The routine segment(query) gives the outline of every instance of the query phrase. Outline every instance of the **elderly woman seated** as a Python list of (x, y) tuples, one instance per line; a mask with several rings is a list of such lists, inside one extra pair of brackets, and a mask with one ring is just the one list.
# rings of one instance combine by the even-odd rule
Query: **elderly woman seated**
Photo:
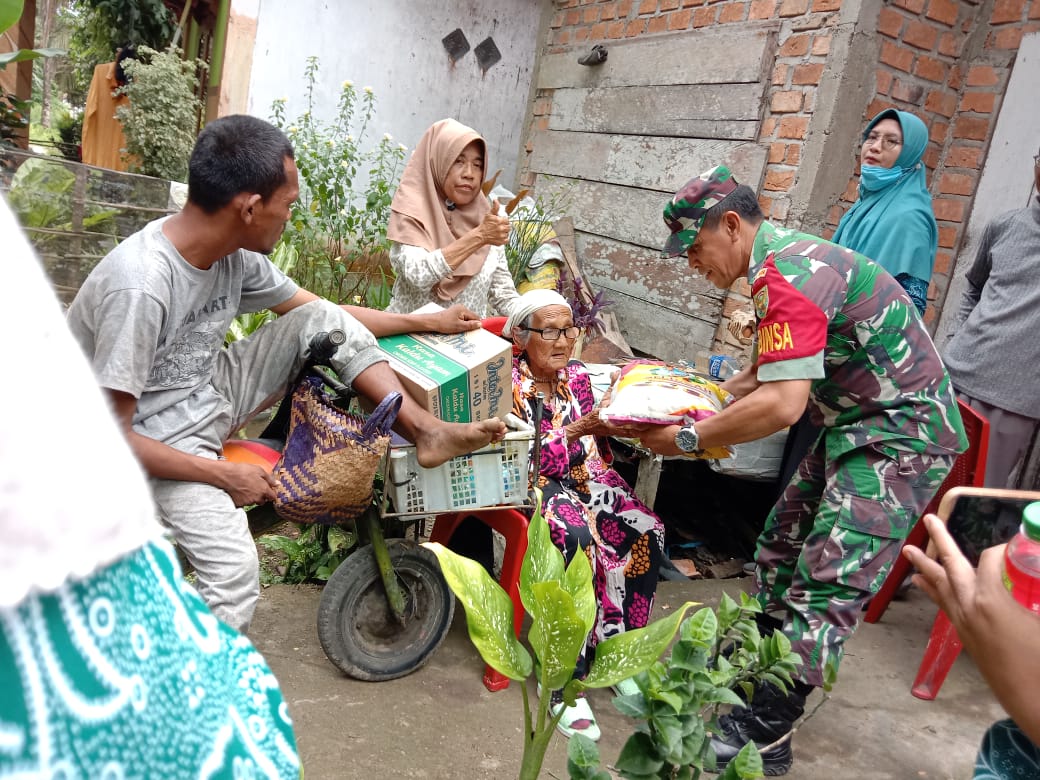
[[(579, 329), (574, 325), (571, 307), (560, 294), (547, 290), (533, 290), (523, 295), (502, 331), (520, 350), (513, 367), (514, 415), (532, 423), (534, 398), (543, 392), (546, 405), (541, 427), (541, 457), (538, 483), (543, 495), (543, 515), (550, 528), (551, 538), (568, 561), (581, 549), (590, 559), (598, 607), (597, 618), (575, 671), (576, 678), (585, 675), (599, 641), (632, 628), (644, 627), (649, 619), (663, 554), (664, 528), (659, 518), (634, 496), (630, 486), (609, 465), (609, 449), (595, 438), (609, 432), (598, 416), (588, 372), (581, 362), (570, 359)], [(552, 714), (566, 708), (558, 727), (568, 737), (578, 732), (594, 740), (601, 735), (588, 702), (580, 697), (575, 707), (566, 707), (559, 692), (553, 692)], [(622, 695), (635, 690), (633, 682), (625, 681), (614, 689)]]

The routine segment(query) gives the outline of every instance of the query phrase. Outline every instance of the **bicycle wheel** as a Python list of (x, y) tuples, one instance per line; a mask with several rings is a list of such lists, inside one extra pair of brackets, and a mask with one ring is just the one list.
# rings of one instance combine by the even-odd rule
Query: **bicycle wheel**
[(392, 615), (371, 547), (362, 548), (347, 558), (335, 571), (325, 585), (319, 604), (317, 624), (319, 638), (328, 659), (348, 675), (365, 681), (382, 681), (404, 676), (421, 667), (444, 640), (451, 626), (455, 604), (454, 596), (443, 577), (435, 555), (410, 540), (391, 539), (387, 541), (392, 563), (405, 598), (405, 618), (403, 626)]

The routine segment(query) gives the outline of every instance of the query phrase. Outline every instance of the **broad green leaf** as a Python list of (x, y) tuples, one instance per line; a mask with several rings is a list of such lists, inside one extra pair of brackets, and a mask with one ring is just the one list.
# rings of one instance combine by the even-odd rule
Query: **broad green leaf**
[(530, 676), (533, 666), (530, 654), (517, 639), (514, 632), (513, 605), (509, 597), (480, 564), (457, 554), (437, 543), (423, 544), (436, 555), (448, 585), (465, 608), (468, 629), (471, 640), (486, 663), (511, 679), (521, 681)]
[(736, 622), (740, 616), (740, 608), (738, 605), (728, 593), (723, 592), (720, 598), (719, 605), (717, 609), (718, 621), (722, 626), (725, 631)]
[(682, 624), (681, 637), (700, 646), (709, 647), (713, 645), (716, 639), (719, 622), (713, 610), (705, 608), (698, 611)]
[(662, 691), (655, 694), (655, 699), (668, 705), (673, 711), (677, 713), (682, 711), (684, 704), (684, 698), (672, 692)]
[(744, 702), (734, 691), (727, 687), (714, 687), (711, 691), (704, 694), (701, 699), (703, 703), (708, 704), (720, 703), (725, 704), (730, 704), (736, 706), (742, 706)]
[(645, 699), (641, 696), (636, 696), (631, 696), (615, 697), (612, 701), (613, 706), (622, 714), (628, 717), (645, 720), (650, 716), (650, 709)]
[[(521, 598), (526, 608), (527, 604), (527, 595), (533, 583), (552, 581), (560, 582), (564, 573), (564, 558), (560, 550), (552, 543), (547, 523), (543, 520), (540, 509), (536, 509), (528, 527), (528, 546), (521, 569), (520, 584)], [(541, 491), (535, 491), (536, 507), (541, 506)]]
[(530, 603), (524, 602), (532, 621), (528, 640), (538, 659), (541, 667), (540, 675), (543, 683), (551, 690), (562, 688), (573, 675), (577, 659), (586, 641), (591, 624), (583, 621), (576, 611), (572, 597), (561, 588), (559, 582), (540, 582), (529, 586)]
[(13, 63), (38, 59), (65, 55), (66, 51), (61, 49), (47, 48), (39, 49), (22, 49), (15, 51), (0, 54), (0, 67)]
[(727, 766), (725, 771), (720, 776), (720, 780), (756, 780), (763, 777), (763, 766), (762, 761), (754, 742), (748, 742)]
[(577, 734), (568, 742), (568, 758), (567, 767), (570, 780), (611, 780), (611, 775), (605, 771), (599, 769), (600, 755), (595, 743), (583, 735)]
[(589, 673), (583, 682), (584, 686), (590, 688), (606, 687), (646, 669), (658, 659), (670, 643), (687, 612), (698, 604), (694, 602), (686, 602), (669, 617), (656, 620), (644, 628), (628, 631), (611, 637), (596, 645), (596, 656)]
[(333, 526), (329, 528), (328, 537), (328, 547), (331, 552), (336, 553), (349, 549), (355, 542), (355, 535), (351, 532), (345, 530), (338, 526)]
[(616, 769), (621, 773), (623, 777), (646, 776), (655, 777), (664, 766), (664, 762), (657, 755), (656, 745), (648, 734), (637, 732), (626, 741), (615, 764)]
[(6, 31), (18, 22), (23, 12), (24, 0), (0, 0), (0, 33)]
[(575, 555), (565, 571), (562, 586), (574, 599), (575, 609), (580, 618), (590, 629), (594, 624), (598, 607), (592, 582), (592, 573), (591, 566), (586, 554), (581, 553)]

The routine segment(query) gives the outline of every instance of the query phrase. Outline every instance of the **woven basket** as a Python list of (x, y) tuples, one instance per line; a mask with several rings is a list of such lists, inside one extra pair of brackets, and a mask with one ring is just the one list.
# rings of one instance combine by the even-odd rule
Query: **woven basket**
[(282, 455), (273, 472), (276, 481), (274, 506), (278, 514), (285, 519), (304, 524), (336, 524), (353, 522), (372, 502), (374, 477), (389, 445), (389, 433), (401, 404), (401, 395), (396, 392), (390, 393), (367, 419), (359, 415), (346, 412), (334, 406), (320, 378), (307, 376), (297, 386), (292, 397), (288, 440)]

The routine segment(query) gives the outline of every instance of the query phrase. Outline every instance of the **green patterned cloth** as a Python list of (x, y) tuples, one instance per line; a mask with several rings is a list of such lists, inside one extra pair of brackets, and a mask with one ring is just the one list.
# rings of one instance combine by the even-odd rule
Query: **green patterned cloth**
[(68, 581), (54, 593), (30, 596), (16, 607), (0, 609), (0, 777), (81, 778), (163, 778), (299, 778), (301, 770), (289, 713), (273, 673), (248, 639), (215, 618), (183, 577), (171, 546), (156, 541), (82, 580)]
[(778, 227), (765, 220), (756, 234), (748, 275), (758, 324), (756, 360), (759, 381), (813, 379), (809, 407), (815, 425), (827, 428), (827, 454), (831, 459), (865, 446), (887, 442), (917, 453), (960, 453), (968, 446), (949, 376), (917, 311), (906, 299), (899, 284), (879, 266), (855, 252), (819, 238)]

